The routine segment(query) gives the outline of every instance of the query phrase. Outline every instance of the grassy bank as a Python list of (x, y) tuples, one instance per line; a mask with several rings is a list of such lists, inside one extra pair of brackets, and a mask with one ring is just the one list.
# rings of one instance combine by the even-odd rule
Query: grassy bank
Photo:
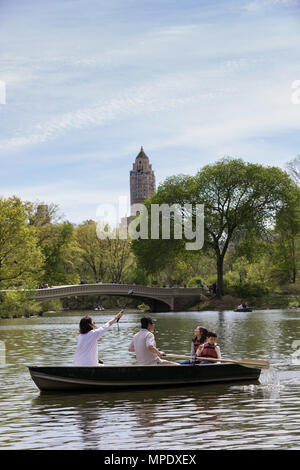
[[(255, 309), (272, 309), (295, 308), (300, 308), (300, 296), (287, 294), (272, 293), (264, 296), (263, 297), (249, 298), (246, 299), (247, 304)], [(216, 310), (234, 310), (241, 302), (241, 298), (229, 295), (225, 295), (222, 299), (213, 298), (205, 300), (191, 308), (189, 310), (195, 311)]]

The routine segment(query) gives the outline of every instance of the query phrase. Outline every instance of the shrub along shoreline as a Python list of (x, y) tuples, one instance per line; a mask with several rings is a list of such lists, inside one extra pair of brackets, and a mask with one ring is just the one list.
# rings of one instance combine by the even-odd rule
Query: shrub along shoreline
[[(253, 310), (280, 309), (300, 308), (300, 296), (287, 294), (271, 293), (273, 294), (268, 294), (262, 297), (257, 297), (255, 298), (251, 297), (246, 299), (247, 305), (253, 307)], [(225, 295), (222, 299), (212, 298), (200, 303), (189, 309), (189, 310), (196, 311), (219, 310), (221, 311), (230, 310), (235, 310), (240, 303), (242, 298), (230, 295)]]

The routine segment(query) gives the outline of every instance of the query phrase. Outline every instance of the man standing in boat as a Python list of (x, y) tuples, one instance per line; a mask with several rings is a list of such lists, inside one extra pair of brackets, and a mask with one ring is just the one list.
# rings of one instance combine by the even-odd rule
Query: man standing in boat
[(149, 317), (141, 317), (141, 330), (135, 335), (128, 348), (129, 352), (135, 352), (136, 354), (137, 361), (139, 365), (158, 365), (163, 364), (178, 365), (177, 363), (161, 359), (163, 357), (167, 354), (161, 351), (156, 348), (156, 344), (155, 339), (153, 332), (155, 328), (154, 321)]

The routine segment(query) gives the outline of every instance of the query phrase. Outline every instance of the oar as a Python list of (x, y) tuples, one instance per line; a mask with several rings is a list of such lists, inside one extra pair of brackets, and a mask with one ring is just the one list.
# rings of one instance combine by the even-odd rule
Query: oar
[(218, 359), (203, 357), (190, 358), (192, 357), (190, 356), (179, 355), (173, 354), (167, 354), (167, 358), (168, 357), (176, 359), (189, 359), (193, 361), (193, 360), (197, 359), (202, 360), (206, 360), (214, 362), (233, 363), (235, 363), (245, 367), (252, 368), (264, 369), (268, 369), (270, 366), (269, 362), (265, 360), (249, 359), (240, 360)]
[[(132, 295), (134, 291), (132, 289), (128, 291), (128, 295)], [(128, 303), (127, 301), (125, 305), (122, 309), (124, 311), (126, 308)], [(117, 321), (118, 324), (120, 319), (120, 318), (118, 318)], [(118, 327), (119, 329), (119, 324)]]

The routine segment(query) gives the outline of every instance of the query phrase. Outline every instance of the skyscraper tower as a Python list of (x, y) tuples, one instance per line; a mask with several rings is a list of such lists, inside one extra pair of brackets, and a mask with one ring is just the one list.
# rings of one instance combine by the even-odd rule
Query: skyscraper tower
[(133, 164), (133, 168), (130, 172), (130, 203), (131, 207), (133, 204), (142, 203), (155, 192), (155, 177), (154, 173), (148, 157), (141, 146), (141, 149), (135, 160)]

